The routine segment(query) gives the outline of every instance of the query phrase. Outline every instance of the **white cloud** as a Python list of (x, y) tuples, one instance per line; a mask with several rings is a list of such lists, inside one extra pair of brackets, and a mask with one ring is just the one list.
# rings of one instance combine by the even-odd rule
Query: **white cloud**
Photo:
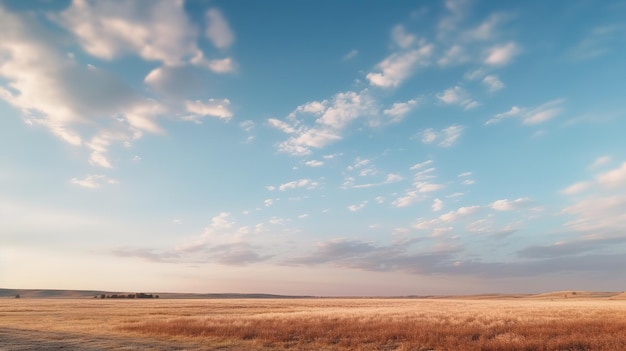
[(562, 194), (569, 195), (577, 194), (584, 191), (589, 188), (592, 184), (588, 182), (579, 182), (574, 184), (573, 184), (566, 188), (561, 191)]
[(530, 202), (530, 198), (520, 198), (513, 200), (503, 199), (495, 201), (489, 205), (491, 208), (498, 211), (508, 211), (515, 210), (528, 205)]
[(90, 174), (81, 179), (77, 178), (72, 178), (70, 181), (71, 183), (82, 187), (96, 189), (94, 188), (98, 188), (103, 184), (116, 184), (119, 182), (116, 180), (108, 177), (104, 175), (96, 175)]
[(205, 84), (202, 80), (202, 73), (200, 68), (188, 65), (165, 65), (154, 69), (144, 78), (144, 82), (157, 94), (169, 97), (174, 97), (178, 99), (184, 99), (185, 96), (194, 95), (202, 92), (205, 88)]
[(350, 212), (356, 212), (362, 209), (367, 205), (368, 201), (362, 201), (361, 203), (353, 205), (351, 205), (347, 207)]
[(422, 201), (426, 199), (427, 198), (426, 196), (421, 194), (417, 191), (408, 191), (405, 195), (400, 197), (396, 199), (392, 202), (392, 205), (399, 208), (406, 207), (411, 205), (414, 203)]
[(440, 66), (447, 66), (455, 64), (460, 64), (466, 62), (470, 60), (470, 58), (465, 51), (462, 46), (458, 45), (453, 45), (446, 50), (444, 54), (437, 62)]
[(444, 222), (453, 222), (461, 218), (469, 216), (477, 212), (480, 208), (480, 206), (468, 206), (466, 207), (461, 207), (454, 211), (451, 211), (438, 217), (438, 220)]
[(501, 120), (510, 117), (519, 116), (522, 114), (523, 110), (517, 106), (513, 106), (509, 111), (497, 114), (492, 118), (485, 123), (487, 125), (497, 123)]
[(508, 64), (513, 58), (516, 55), (521, 51), (518, 45), (513, 42), (510, 42), (505, 44), (493, 47), (489, 51), (485, 60), (486, 64), (499, 66)]
[(186, 101), (185, 104), (186, 111), (192, 114), (182, 118), (186, 120), (199, 121), (201, 118), (207, 116), (217, 117), (227, 121), (231, 119), (233, 115), (229, 109), (230, 101), (227, 99), (209, 99), (206, 103), (199, 100), (193, 101)]
[(485, 77), (484, 77), (482, 81), (483, 84), (488, 88), (489, 92), (494, 92), (500, 90), (505, 87), (504, 86), (504, 85), (496, 75), (489, 75)]
[(471, 185), (475, 183), (475, 181), (470, 179), (467, 179), (463, 181), (462, 184), (465, 185)]
[(456, 86), (448, 89), (441, 93), (437, 94), (437, 98), (442, 102), (449, 105), (458, 105), (462, 107), (466, 110), (468, 110), (479, 106), (479, 103), (469, 98), (467, 92), (461, 86)]
[(422, 132), (422, 143), (429, 144), (438, 141), (437, 145), (444, 147), (451, 147), (459, 139), (465, 127), (457, 125), (452, 125), (438, 132), (433, 129), (427, 129)]
[(457, 178), (458, 177), (467, 177), (472, 175), (472, 172), (467, 171), (469, 172), (465, 172), (458, 174)]
[(434, 162), (432, 160), (428, 160), (420, 163), (418, 163), (410, 167), (410, 170), (417, 170), (425, 167), (426, 166), (430, 165)]
[(626, 185), (626, 161), (621, 166), (615, 169), (601, 174), (596, 177), (596, 181), (601, 185), (608, 188), (614, 188), (621, 185)]
[(305, 161), (305, 165), (311, 167), (319, 167), (324, 165), (324, 162), (316, 160)]
[[(287, 116), (287, 121), (272, 119), (267, 120), (272, 127), (282, 130), (286, 133), (294, 135), (278, 145), (280, 151), (293, 155), (307, 155), (311, 153), (311, 148), (320, 149), (331, 143), (342, 139), (342, 131), (355, 120), (362, 117), (371, 117), (379, 112), (373, 99), (366, 89), (358, 93), (350, 91), (336, 94), (330, 102), (325, 100), (321, 102), (315, 101), (299, 106)], [(309, 115), (299, 120), (299, 114), (311, 114), (318, 116), (313, 126), (304, 125), (310, 121)]]
[(418, 103), (418, 99), (411, 99), (405, 102), (395, 102), (390, 108), (383, 110), (383, 114), (389, 117), (389, 123), (396, 123), (402, 121), (407, 114), (417, 107)]
[(483, 22), (478, 26), (472, 29), (468, 30), (464, 33), (465, 38), (472, 40), (485, 41), (491, 40), (497, 35), (498, 31), (497, 26), (506, 20), (508, 17), (507, 15), (500, 13), (495, 13), (490, 15), (488, 19)]
[[(10, 88), (0, 87), (0, 97), (15, 107), (21, 110), (26, 124), (36, 126), (41, 126), (60, 139), (72, 145), (79, 146), (84, 145), (91, 150), (90, 163), (97, 166), (108, 168), (113, 166), (106, 154), (109, 146), (114, 142), (126, 144), (141, 137), (144, 132), (163, 133), (162, 129), (156, 122), (156, 118), (166, 110), (159, 103), (139, 96), (118, 78), (101, 69), (76, 62), (72, 55), (59, 52), (54, 37), (49, 37), (46, 29), (38, 26), (37, 22), (28, 16), (22, 17), (0, 10), (0, 30), (3, 34), (3, 38), (0, 42), (0, 52), (6, 53), (0, 66), (0, 76)], [(87, 143), (81, 134), (95, 136)], [(87, 2), (83, 6), (91, 6)]]
[(392, 30), (392, 39), (396, 45), (401, 48), (406, 49), (413, 45), (416, 42), (417, 38), (413, 35), (406, 32), (403, 25), (400, 24), (395, 26)]
[(428, 144), (433, 142), (438, 138), (438, 134), (434, 129), (430, 128), (428, 128), (422, 132), (422, 141), (423, 143)]
[(591, 231), (609, 234), (626, 230), (626, 197), (622, 195), (611, 195), (609, 196), (593, 196), (582, 200), (571, 206), (564, 208), (562, 212), (575, 217), (575, 219), (565, 224), (575, 230), (588, 232)]
[(412, 75), (417, 66), (424, 66), (428, 65), (430, 57), (433, 51), (433, 47), (430, 43), (421, 47), (421, 48), (402, 53), (395, 53), (391, 55), (377, 65), (377, 72), (369, 72), (366, 77), (371, 85), (386, 88), (395, 87), (399, 85), (405, 80)]
[(422, 193), (438, 191), (446, 187), (442, 184), (438, 184), (426, 182), (418, 182), (414, 184), (418, 191), (418, 192)]
[(595, 168), (599, 167), (608, 163), (612, 160), (611, 156), (606, 155), (604, 156), (598, 157), (590, 166), (590, 168)]
[(265, 200), (264, 201), (264, 205), (267, 207), (272, 205), (273, 203), (273, 199), (267, 199)]
[(433, 200), (433, 203), (431, 207), (434, 212), (436, 212), (440, 211), (443, 207), (443, 201), (438, 198), (437, 198)]
[(375, 199), (375, 201), (379, 204), (381, 204), (385, 202), (385, 198), (381, 196), (377, 196)]
[(385, 184), (389, 184), (398, 182), (404, 179), (401, 175), (391, 173), (387, 175), (384, 181)]
[(564, 100), (562, 99), (556, 99), (543, 104), (533, 109), (528, 109), (520, 108), (516, 106), (512, 107), (509, 111), (495, 115), (485, 123), (486, 125), (498, 123), (503, 119), (511, 117), (516, 117), (521, 118), (523, 124), (528, 125), (533, 125), (545, 122), (555, 117), (561, 113), (563, 109), (562, 104), (563, 106)]
[(235, 72), (237, 67), (236, 63), (232, 57), (228, 57), (220, 59), (208, 59), (204, 57), (203, 53), (199, 51), (190, 61), (194, 65), (207, 68), (213, 72), (222, 74)]
[(195, 44), (197, 33), (194, 27), (187, 17), (182, 1), (158, 0), (145, 2), (125, 1), (82, 1), (75, 1), (64, 11), (58, 16), (53, 17), (56, 21), (75, 35), (84, 49), (92, 56), (108, 60), (112, 59), (126, 53), (136, 54), (146, 60), (163, 62), (167, 64), (180, 64), (186, 56), (193, 55), (199, 50)]
[(320, 184), (310, 179), (300, 179), (293, 181), (289, 182), (279, 185), (278, 188), (280, 191), (284, 191), (299, 188), (315, 189)]
[(225, 49), (229, 47), (234, 43), (235, 37), (228, 23), (221, 12), (217, 8), (212, 8), (207, 11), (205, 16), (208, 24), (205, 33), (208, 39), (219, 49)]

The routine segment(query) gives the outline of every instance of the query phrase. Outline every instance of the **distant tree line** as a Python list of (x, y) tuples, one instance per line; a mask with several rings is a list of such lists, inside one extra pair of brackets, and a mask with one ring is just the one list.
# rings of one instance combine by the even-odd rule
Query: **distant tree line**
[(159, 295), (148, 294), (142, 293), (138, 293), (134, 294), (119, 294), (105, 295), (107, 294), (96, 295), (95, 298), (99, 298), (103, 299), (107, 298), (120, 299), (125, 299), (146, 298), (159, 298)]

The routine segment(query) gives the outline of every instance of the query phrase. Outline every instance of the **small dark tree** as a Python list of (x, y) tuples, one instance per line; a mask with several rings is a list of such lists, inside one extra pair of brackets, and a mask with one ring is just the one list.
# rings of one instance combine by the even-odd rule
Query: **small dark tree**
[(20, 298), (21, 297), (20, 294), (16, 294), (15, 297), (16, 298)]
[(106, 295), (105, 294), (101, 294), (100, 297), (101, 299), (105, 299), (106, 297)]

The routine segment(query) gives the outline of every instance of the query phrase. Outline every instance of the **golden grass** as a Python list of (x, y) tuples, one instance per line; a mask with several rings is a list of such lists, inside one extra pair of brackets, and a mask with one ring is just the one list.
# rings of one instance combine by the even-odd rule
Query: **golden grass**
[(626, 350), (626, 301), (622, 300), (478, 300), (359, 299), (195, 300), (27, 300), (4, 300), (0, 301), (0, 327), (31, 331), (34, 337), (40, 332), (58, 332), (71, 333), (85, 338), (106, 337), (111, 340), (119, 339), (168, 342), (191, 349), (254, 350), (412, 350), (416, 351), (435, 350), (485, 351), (494, 350), (559, 350), (563, 351), (596, 350)]

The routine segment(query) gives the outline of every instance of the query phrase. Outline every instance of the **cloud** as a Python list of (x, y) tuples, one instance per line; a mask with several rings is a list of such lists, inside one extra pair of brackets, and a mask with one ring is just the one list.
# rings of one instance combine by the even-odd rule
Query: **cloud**
[(392, 34), (391, 34), (393, 42), (402, 49), (406, 49), (412, 46), (416, 42), (417, 38), (413, 35), (406, 32), (403, 25), (400, 24), (395, 26), (392, 30)]
[(395, 183), (403, 180), (405, 178), (398, 174), (390, 173), (385, 177), (384, 183), (387, 184)]
[(563, 208), (562, 213), (575, 217), (574, 219), (565, 223), (565, 226), (575, 230), (587, 232), (591, 231), (602, 232), (618, 232), (626, 230), (626, 196), (622, 195), (614, 195), (600, 196), (594, 195), (581, 200), (570, 206)]
[(467, 92), (463, 88), (459, 86), (455, 86), (455, 87), (448, 89), (441, 93), (437, 94), (438, 99), (445, 104), (450, 105), (458, 105), (462, 107), (466, 110), (468, 110), (479, 106), (479, 103), (469, 98)]
[(464, 63), (470, 60), (470, 57), (462, 46), (455, 44), (450, 47), (446, 50), (444, 54), (437, 62), (440, 66), (447, 66), (455, 64), (459, 64)]
[[(319, 183), (314, 181), (310, 179), (298, 179), (300, 180), (296, 180), (282, 184), (280, 184), (277, 188), (281, 191), (291, 190), (299, 188), (316, 189), (319, 185)], [(272, 188), (271, 190), (275, 189), (275, 187), (270, 187)]]
[(324, 165), (324, 162), (317, 160), (310, 160), (305, 162), (305, 165), (311, 167), (319, 167)]
[(540, 258), (544, 259), (565, 256), (572, 256), (591, 251), (595, 251), (612, 247), (613, 246), (622, 244), (626, 242), (626, 237), (613, 237), (611, 238), (585, 238), (569, 241), (559, 242), (548, 245), (537, 245), (526, 247), (518, 252), (519, 256), (530, 258)]
[(508, 15), (501, 13), (493, 13), (484, 21), (479, 25), (471, 29), (466, 30), (464, 34), (464, 38), (468, 40), (482, 41), (486, 41), (494, 39), (498, 33), (498, 26), (507, 20), (509, 17)]
[(487, 65), (501, 66), (505, 65), (511, 62), (514, 56), (521, 52), (521, 50), (518, 45), (513, 42), (510, 42), (505, 44), (492, 47), (488, 52), (485, 61)]
[(232, 57), (228, 57), (220, 59), (207, 59), (200, 50), (189, 62), (199, 67), (207, 68), (212, 71), (219, 74), (223, 74), (235, 72), (237, 68), (237, 65)]
[(436, 212), (440, 211), (443, 207), (443, 201), (438, 198), (437, 198), (433, 200), (433, 203), (431, 207), (434, 212)]
[(431, 128), (427, 129), (422, 132), (422, 142), (425, 144), (429, 144), (437, 142), (437, 145), (443, 147), (451, 147), (459, 139), (465, 127), (457, 125), (453, 125), (443, 129), (439, 132)]
[(215, 8), (211, 8), (205, 13), (206, 20), (208, 24), (205, 33), (208, 39), (219, 49), (225, 49), (229, 47), (234, 43), (235, 37), (228, 23), (220, 11)]
[(192, 95), (197, 95), (205, 89), (205, 84), (201, 78), (202, 73), (200, 68), (187, 65), (177, 65), (175, 66), (163, 66), (155, 68), (144, 78), (144, 82), (155, 92), (160, 95), (182, 99), (187, 96)]
[(482, 83), (487, 87), (489, 92), (494, 92), (500, 90), (505, 87), (504, 86), (504, 85), (497, 76), (492, 74), (487, 76), (483, 78)]
[(90, 174), (81, 179), (77, 178), (72, 178), (70, 181), (71, 183), (82, 187), (94, 189), (99, 188), (103, 184), (116, 184), (119, 182), (116, 180), (108, 177), (104, 175), (96, 175)]
[(438, 220), (442, 222), (454, 222), (460, 219), (471, 215), (477, 212), (481, 207), (479, 206), (468, 206), (466, 207), (461, 207), (456, 210), (446, 213), (438, 217)]
[(370, 271), (401, 271), (416, 274), (428, 274), (431, 268), (449, 261), (458, 249), (450, 248), (425, 252), (410, 252), (406, 243), (396, 245), (378, 246), (373, 243), (364, 242), (356, 240), (336, 239), (318, 243), (315, 251), (307, 255), (284, 261), (289, 265), (312, 265), (329, 264), (337, 267)]
[(86, 52), (93, 56), (106, 60), (110, 60), (126, 53), (135, 54), (148, 61), (160, 61), (167, 64), (181, 64), (187, 56), (196, 54), (198, 49), (195, 43), (197, 35), (195, 28), (187, 18), (182, 1), (157, 0), (146, 2), (122, 1), (109, 1), (105, 2), (81, 0), (75, 0), (67, 9), (57, 16), (52, 16), (56, 21), (75, 35)]
[(489, 205), (491, 208), (498, 211), (508, 211), (515, 210), (528, 205), (531, 202), (529, 198), (520, 198), (513, 200), (503, 199), (495, 201)]
[(468, 177), (472, 175), (472, 172), (464, 172), (459, 174), (456, 176), (460, 178), (464, 177)]
[(239, 123), (240, 128), (247, 132), (251, 132), (254, 128), (255, 126), (255, 122), (252, 120), (246, 120)]
[(592, 28), (585, 33), (581, 40), (568, 51), (568, 55), (573, 59), (579, 61), (592, 60), (609, 54), (616, 48), (622, 46), (624, 43), (624, 35), (626, 32), (626, 27), (621, 23), (604, 25), (603, 25)]
[(396, 87), (413, 74), (417, 66), (427, 66), (429, 63), (429, 59), (433, 51), (433, 44), (424, 44), (421, 48), (399, 53), (394, 53), (381, 62), (376, 66), (377, 70), (369, 73), (365, 76), (371, 85), (383, 88), (387, 88)]
[(210, 116), (219, 118), (227, 121), (231, 119), (233, 115), (229, 108), (231, 102), (227, 99), (209, 99), (206, 103), (199, 100), (185, 102), (185, 108), (187, 112), (191, 113), (191, 115), (187, 115), (182, 119), (199, 122), (202, 117)]
[(427, 166), (432, 164), (433, 162), (432, 160), (428, 160), (420, 163), (418, 163), (410, 167), (410, 170), (418, 170), (423, 168)]
[(405, 102), (395, 102), (390, 108), (383, 110), (383, 114), (389, 117), (388, 122), (391, 123), (397, 123), (403, 120), (406, 115), (418, 106), (418, 100), (416, 97), (415, 99), (411, 99)]
[(358, 204), (351, 205), (346, 208), (351, 212), (356, 212), (362, 209), (367, 205), (368, 201), (363, 201)]
[(411, 190), (413, 191), (407, 191), (404, 196), (399, 197), (392, 202), (392, 205), (399, 208), (406, 207), (407, 207), (417, 202), (423, 201), (428, 198), (428, 197), (415, 190)]
[(187, 248), (163, 250), (158, 250), (142, 248), (120, 248), (116, 249), (111, 252), (114, 256), (129, 258), (139, 258), (150, 262), (163, 263), (179, 263), (183, 264), (196, 263), (208, 263), (212, 262), (224, 265), (233, 266), (243, 266), (265, 261), (273, 257), (273, 255), (261, 255), (255, 251), (253, 246), (245, 243), (228, 243), (216, 245), (203, 244)]
[(494, 124), (511, 117), (519, 117), (524, 125), (533, 125), (545, 122), (557, 116), (562, 112), (563, 108), (564, 99), (556, 99), (543, 104), (535, 108), (530, 109), (520, 108), (516, 106), (512, 107), (509, 111), (495, 115), (485, 123), (485, 125)]
[[(374, 99), (365, 90), (358, 93), (350, 91), (336, 94), (331, 101), (314, 101), (299, 106), (287, 116), (286, 122), (272, 118), (268, 120), (269, 125), (288, 134), (293, 135), (285, 141), (278, 144), (279, 151), (298, 156), (311, 154), (311, 148), (320, 149), (331, 143), (342, 139), (342, 133), (345, 128), (358, 118), (365, 118), (376, 115), (378, 111)], [(310, 114), (317, 117), (313, 126), (304, 124), (310, 120)], [(304, 118), (299, 118), (304, 114)]]
[[(563, 195), (572, 195), (577, 194), (589, 189), (594, 186), (600, 186), (609, 190), (621, 187), (626, 185), (626, 161), (619, 167), (596, 175), (594, 181), (584, 181), (575, 183), (560, 191)], [(603, 164), (609, 160), (603, 157), (596, 159), (592, 165), (592, 167), (597, 167), (597, 164)]]
[(598, 175), (596, 178), (597, 183), (605, 187), (610, 188), (614, 188), (619, 186), (626, 185), (626, 161), (621, 166), (615, 169)]
[(267, 199), (265, 200), (264, 201), (264, 205), (267, 207), (271, 206), (273, 203), (273, 199)]
[(579, 193), (584, 191), (589, 188), (592, 184), (589, 182), (580, 182), (573, 184), (566, 188), (561, 191), (561, 193), (567, 195), (571, 195)]
[(611, 156), (606, 155), (604, 156), (598, 157), (590, 166), (590, 168), (595, 168), (599, 167), (608, 163), (612, 160)]
[(358, 56), (359, 52), (358, 50), (354, 49), (353, 49), (341, 58), (345, 61), (351, 60), (357, 56)]

